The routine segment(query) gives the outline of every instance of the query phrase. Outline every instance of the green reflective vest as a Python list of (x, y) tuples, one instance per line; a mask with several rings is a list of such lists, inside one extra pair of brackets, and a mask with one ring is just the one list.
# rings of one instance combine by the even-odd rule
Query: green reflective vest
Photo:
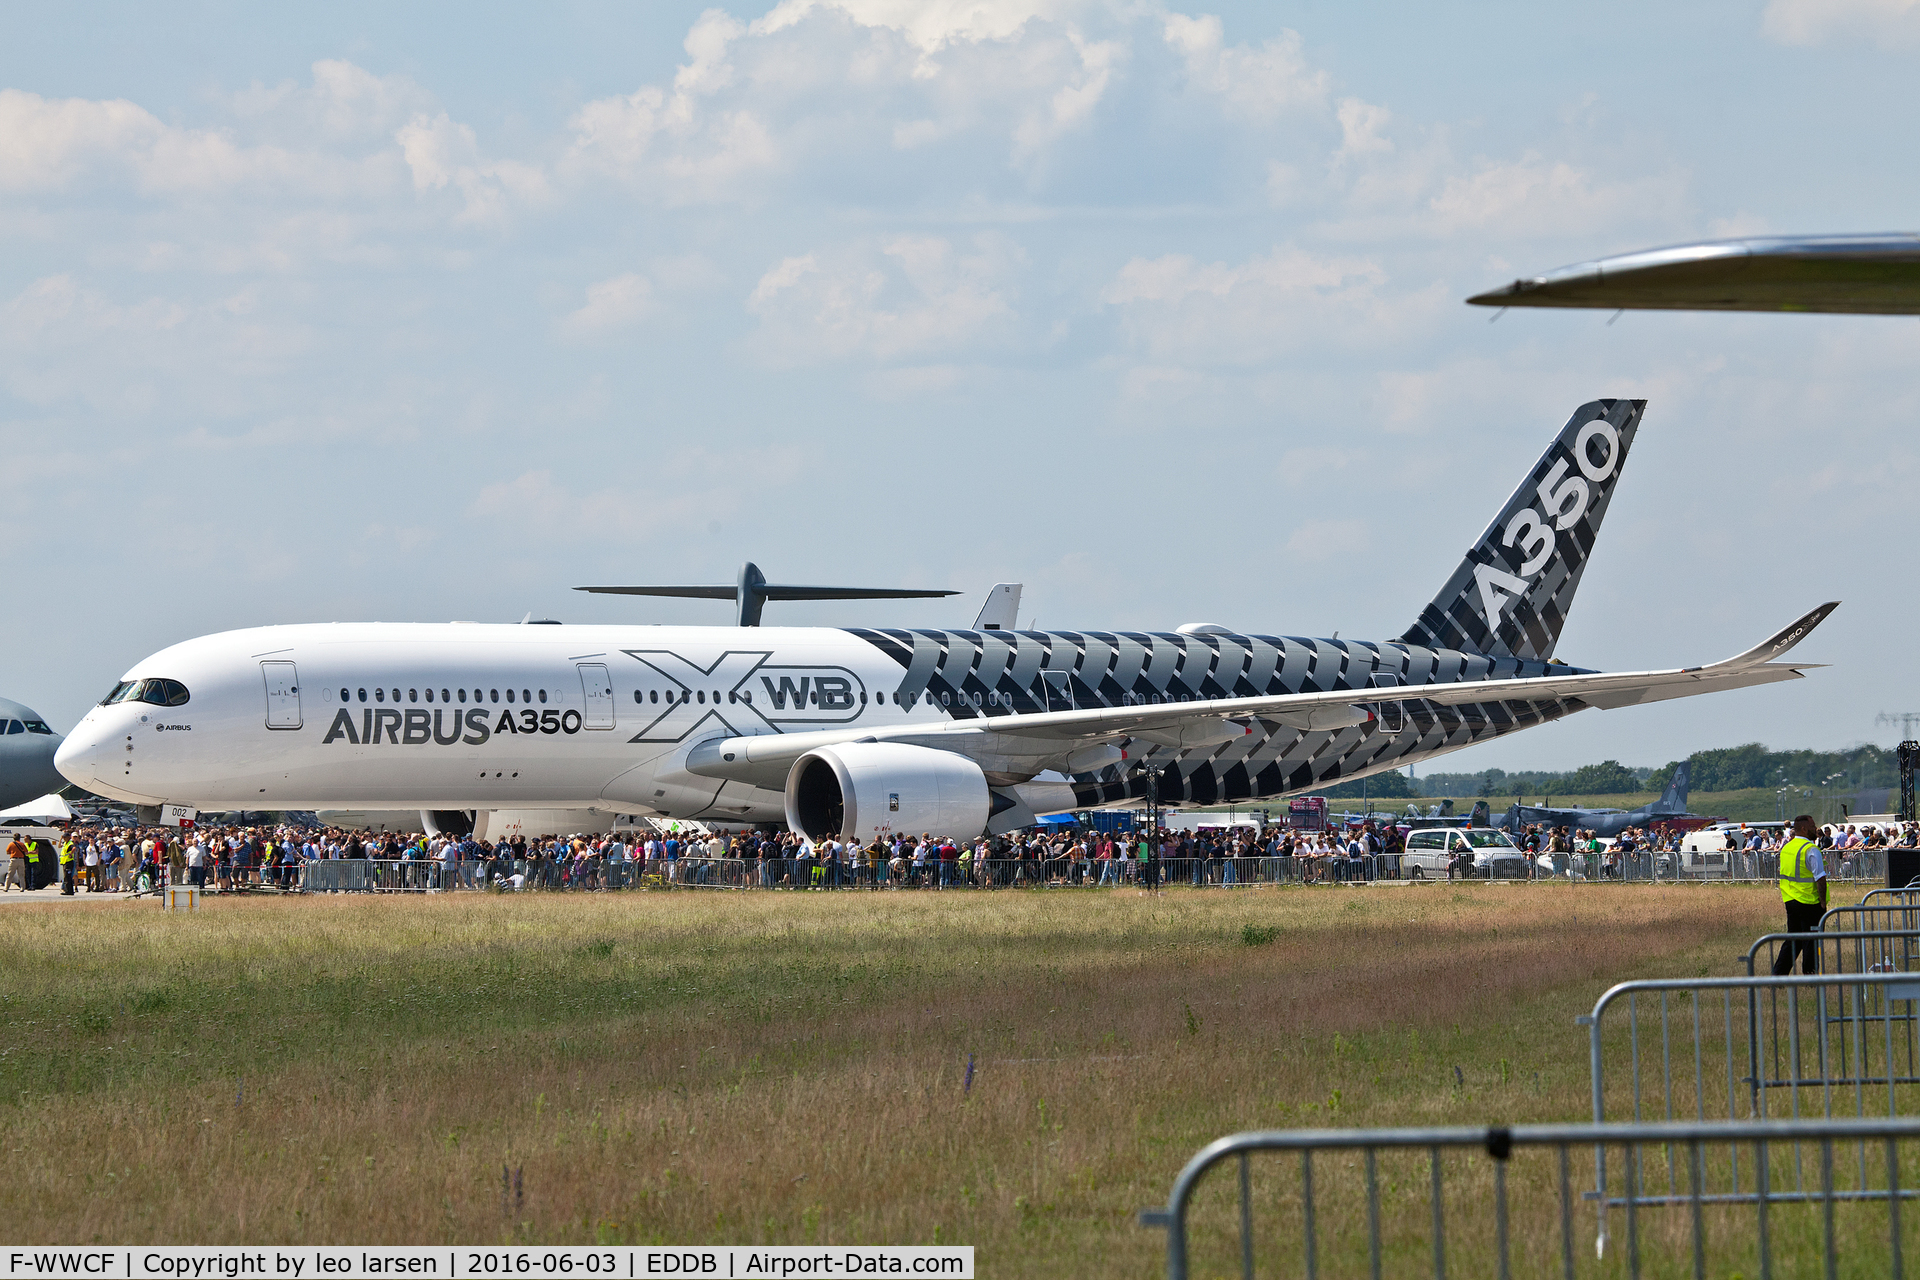
[(1779, 886), (1783, 903), (1794, 901), (1818, 905), (1820, 897), (1815, 878), (1811, 873), (1810, 852), (1816, 849), (1814, 842), (1800, 837), (1793, 837), (1782, 847), (1779, 860)]

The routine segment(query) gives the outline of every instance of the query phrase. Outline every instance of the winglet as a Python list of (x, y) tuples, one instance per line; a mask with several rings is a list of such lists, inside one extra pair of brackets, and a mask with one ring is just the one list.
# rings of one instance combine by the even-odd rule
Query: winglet
[(1760, 644), (1737, 656), (1706, 667), (1704, 671), (1722, 671), (1747, 668), (1773, 660), (1793, 648), (1838, 607), (1841, 602), (1832, 600), (1819, 606), (1779, 631)]

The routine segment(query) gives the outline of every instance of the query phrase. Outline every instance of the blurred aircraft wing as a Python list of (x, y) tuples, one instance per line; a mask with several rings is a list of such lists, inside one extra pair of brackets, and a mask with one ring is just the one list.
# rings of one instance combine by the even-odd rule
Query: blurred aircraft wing
[(1540, 276), (1526, 277), (1466, 299), (1472, 305), (1496, 307), (1542, 307), (1844, 313), (1849, 314), (1920, 314), (1920, 233), (1884, 233), (1871, 235), (1766, 237), (1698, 242), (1614, 256), (1564, 267)]

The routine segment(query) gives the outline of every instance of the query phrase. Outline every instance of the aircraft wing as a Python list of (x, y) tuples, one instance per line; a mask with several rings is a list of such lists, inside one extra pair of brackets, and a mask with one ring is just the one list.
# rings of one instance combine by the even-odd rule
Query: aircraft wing
[(1139, 737), (1167, 745), (1201, 746), (1227, 742), (1252, 729), (1232, 722), (1259, 718), (1303, 730), (1330, 730), (1371, 719), (1367, 706), (1384, 701), (1423, 701), (1443, 705), (1577, 699), (1587, 705), (1607, 709), (1800, 678), (1803, 671), (1823, 664), (1772, 662), (1794, 646), (1839, 605), (1829, 601), (1744, 653), (1707, 666), (1643, 672), (1585, 674), (1291, 694), (989, 717), (942, 724), (714, 739), (694, 748), (686, 767), (699, 775), (777, 786), (793, 762), (813, 748), (849, 741), (905, 742), (996, 758), (1061, 754), (1124, 738)]
[(1467, 299), (1470, 304), (1497, 307), (1548, 307), (1845, 313), (1850, 314), (1920, 314), (1920, 236), (1909, 232), (1866, 235), (1769, 237), (1701, 242), (1611, 256), (1522, 279)]

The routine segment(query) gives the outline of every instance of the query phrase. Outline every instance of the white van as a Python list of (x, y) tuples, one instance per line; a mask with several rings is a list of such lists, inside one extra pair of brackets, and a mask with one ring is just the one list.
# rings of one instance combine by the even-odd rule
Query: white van
[(1527, 878), (1527, 859), (1504, 832), (1485, 828), (1430, 828), (1409, 833), (1401, 863), (1401, 878), (1415, 880), (1448, 879), (1448, 865), (1461, 853), (1470, 853), (1471, 861), (1465, 876), (1472, 878)]

